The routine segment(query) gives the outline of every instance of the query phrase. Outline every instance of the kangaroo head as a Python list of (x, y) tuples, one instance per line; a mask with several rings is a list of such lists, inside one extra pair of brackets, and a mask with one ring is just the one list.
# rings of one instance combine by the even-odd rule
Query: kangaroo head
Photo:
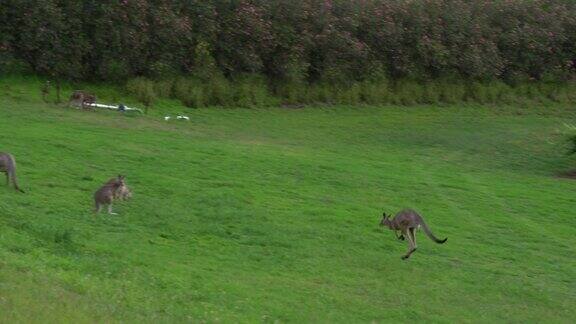
[(388, 214), (387, 216), (384, 211), (382, 219), (380, 223), (380, 226), (386, 226), (390, 227), (392, 225), (391, 221)]

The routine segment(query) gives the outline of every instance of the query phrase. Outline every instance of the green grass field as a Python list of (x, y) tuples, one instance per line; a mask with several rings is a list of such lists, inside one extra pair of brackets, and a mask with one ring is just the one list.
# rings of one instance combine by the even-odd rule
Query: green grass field
[[(0, 151), (10, 151), (17, 157), (20, 183), (26, 194), (0, 186), (0, 322), (16, 322), (331, 322), (571, 322), (576, 315), (576, 182), (556, 175), (576, 167), (576, 160), (565, 155), (565, 145), (558, 133), (564, 123), (574, 121), (574, 114), (562, 107), (422, 107), (267, 109), (185, 109), (171, 102), (161, 102), (148, 117), (130, 117), (111, 112), (83, 112), (41, 102), (37, 82), (0, 80)], [(438, 237), (449, 237), (447, 244), (437, 245), (419, 233), (419, 248), (408, 261), (400, 260), (408, 245), (377, 226), (382, 211), (395, 212), (406, 206), (419, 210)], [(121, 172), (134, 192), (133, 200), (116, 204), (117, 216), (92, 214), (92, 194), (103, 182)], [(160, 117), (167, 113), (183, 112), (192, 118), (190, 122), (165, 122)]]

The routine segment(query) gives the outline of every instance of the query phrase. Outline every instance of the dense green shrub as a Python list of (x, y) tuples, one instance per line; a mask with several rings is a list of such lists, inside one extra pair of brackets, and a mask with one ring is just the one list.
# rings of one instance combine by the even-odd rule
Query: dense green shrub
[(278, 104), (278, 100), (272, 96), (266, 81), (263, 77), (256, 75), (242, 75), (234, 79), (232, 83), (233, 87), (234, 95), (232, 99), (234, 106), (245, 107), (249, 108), (254, 107), (263, 107), (276, 105)]
[(181, 77), (176, 80), (174, 84), (174, 97), (179, 100), (185, 105), (189, 107), (203, 107), (209, 105), (209, 100), (208, 95), (205, 90), (205, 83), (197, 79), (191, 78), (185, 78)]
[[(507, 82), (523, 82), (532, 80), (551, 81), (574, 79), (576, 70), (576, 2), (564, 0), (487, 0), (483, 1), (441, 0), (390, 1), (380, 0), (235, 0), (139, 1), (45, 0), (18, 1), (7, 0), (0, 3), (0, 52), (9, 52), (27, 63), (38, 73), (69, 78), (98, 78), (106, 80), (120, 80), (143, 75), (159, 79), (182, 75), (193, 75), (202, 79), (214, 78), (219, 72), (228, 77), (245, 73), (264, 75), (267, 80), (290, 84), (286, 89), (292, 98), (298, 93), (288, 89), (301, 87), (302, 81), (335, 84), (365, 81), (378, 66), (386, 72), (387, 78), (429, 80), (450, 76), (472, 81), (487, 80), (503, 80)], [(349, 93), (344, 96), (349, 100), (357, 95)], [(444, 95), (450, 101), (457, 99)]]
[(572, 125), (571, 124), (567, 125), (564, 125), (566, 126), (562, 129), (562, 133), (565, 137), (568, 142), (569, 146), (569, 150), (568, 153), (571, 154), (576, 154), (576, 125)]
[(127, 84), (127, 89), (138, 98), (148, 93), (152, 93), (156, 96), (176, 99), (189, 107), (225, 106), (250, 108), (276, 106), (280, 104), (294, 105), (309, 104), (383, 105), (456, 104), (470, 102), (486, 104), (510, 104), (551, 103), (576, 104), (576, 84), (564, 83), (525, 82), (509, 85), (501, 81), (471, 82), (461, 82), (451, 79), (442, 79), (423, 81), (404, 79), (391, 82), (385, 79), (369, 80), (347, 84), (333, 84), (326, 82), (319, 82), (311, 84), (286, 83), (271, 85), (261, 76), (253, 74), (243, 74), (229, 80), (221, 76), (206, 80), (194, 77), (180, 77), (173, 80), (163, 80), (153, 81), (143, 78), (132, 79)]
[(149, 108), (153, 105), (157, 98), (157, 96), (154, 90), (154, 82), (145, 78), (140, 77), (131, 80), (127, 82), (126, 88), (129, 93), (136, 97), (136, 99), (144, 105), (147, 113)]
[(490, 0), (480, 1), (458, 0), (423, 0), (401, 1), (373, 0), (228, 0), (153, 1), (33, 0), (28, 1), (6, 0), (0, 2), (0, 70), (11, 71), (7, 67), (23, 61), (33, 72), (58, 80), (95, 79), (122, 83), (140, 76), (162, 81), (153, 82), (153, 92), (159, 96), (177, 98), (189, 106), (232, 105), (250, 107), (268, 105), (274, 102), (293, 104), (311, 103), (426, 104), (472, 101), (490, 103), (536, 101), (575, 102), (573, 86), (565, 84), (576, 79), (576, 2), (565, 0)]

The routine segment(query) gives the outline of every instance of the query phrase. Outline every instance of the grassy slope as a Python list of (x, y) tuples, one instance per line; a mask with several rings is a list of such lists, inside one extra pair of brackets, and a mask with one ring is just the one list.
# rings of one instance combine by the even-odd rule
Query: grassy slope
[[(130, 118), (111, 113), (85, 113), (40, 103), (34, 82), (12, 85), (0, 80), (0, 150), (13, 152), (18, 158), (21, 185), (28, 191), (25, 195), (0, 187), (0, 321), (109, 321), (113, 320), (306, 321), (354, 322), (381, 321), (567, 321), (576, 315), (575, 182), (553, 176), (575, 162), (558, 153), (559, 140), (553, 133), (571, 116), (565, 113), (549, 116), (488, 113), (486, 109), (427, 108), (263, 110), (186, 110), (192, 121), (167, 123), (157, 118)], [(421, 211), (437, 235), (450, 240), (440, 247), (419, 234), (419, 249), (408, 262), (400, 259), (407, 246), (376, 226), (383, 208), (390, 213), (408, 205)], [(124, 172), (136, 195), (132, 201), (117, 206), (118, 216), (91, 214), (91, 193), (109, 177)], [(163, 103), (164, 112), (175, 108), (169, 103)]]

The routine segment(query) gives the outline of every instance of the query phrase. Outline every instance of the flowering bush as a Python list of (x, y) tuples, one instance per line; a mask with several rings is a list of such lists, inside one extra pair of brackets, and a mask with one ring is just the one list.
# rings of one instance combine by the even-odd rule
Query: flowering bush
[[(0, 52), (27, 62), (35, 72), (46, 75), (80, 79), (123, 80), (139, 76), (163, 78), (178, 76), (232, 80), (238, 75), (258, 75), (264, 78), (275, 92), (298, 101), (312, 100), (303, 96), (309, 83), (317, 84), (315, 98), (336, 94), (348, 101), (355, 99), (373, 102), (378, 98), (391, 98), (388, 91), (405, 87), (418, 93), (416, 97), (398, 95), (398, 102), (418, 101), (419, 93), (428, 101), (444, 100), (450, 102), (478, 97), (484, 101), (494, 101), (500, 90), (488, 91), (487, 84), (496, 85), (500, 88), (537, 81), (548, 83), (576, 80), (576, 2), (563, 0), (485, 0), (481, 1), (459, 0), (228, 0), (189, 0), (185, 1), (155, 0), (94, 1), (90, 0), (31, 0), (24, 3), (6, 0), (0, 6)], [(570, 94), (548, 92), (555, 101), (568, 101)], [(441, 80), (451, 80), (459, 86), (453, 94), (443, 88), (449, 83)], [(220, 87), (227, 83), (221, 80), (215, 83)], [(525, 96), (533, 96), (536, 92), (529, 90)], [(455, 79), (470, 84), (466, 87)]]

